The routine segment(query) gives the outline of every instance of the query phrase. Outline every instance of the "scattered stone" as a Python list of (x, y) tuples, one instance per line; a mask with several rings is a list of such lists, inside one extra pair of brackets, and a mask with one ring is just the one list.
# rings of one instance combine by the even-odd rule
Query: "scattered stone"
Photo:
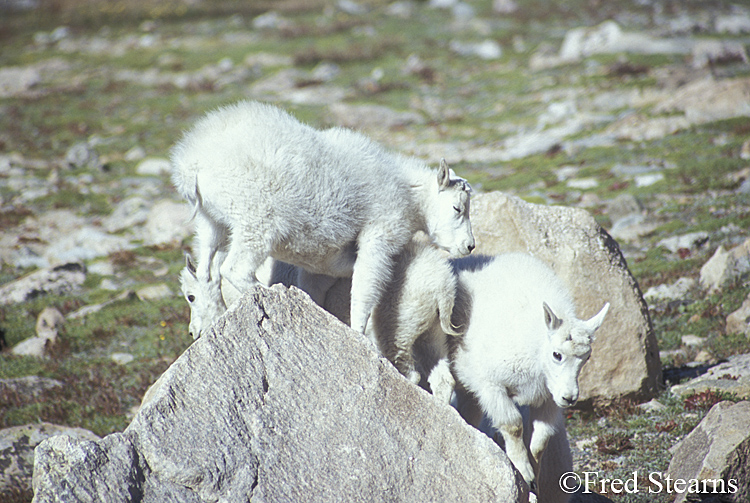
[(341, 11), (347, 14), (356, 16), (363, 15), (367, 14), (368, 10), (367, 7), (355, 2), (351, 0), (337, 0), (336, 7)]
[(123, 236), (110, 234), (93, 225), (86, 225), (66, 235), (58, 236), (56, 240), (49, 245), (45, 251), (45, 256), (49, 262), (54, 263), (89, 260), (108, 255), (117, 251), (128, 250), (136, 247), (136, 243), (132, 242), (130, 238)]
[(747, 297), (739, 309), (729, 314), (726, 319), (726, 328), (725, 332), (728, 334), (741, 334), (743, 333), (750, 336), (750, 295)]
[(692, 347), (700, 347), (704, 345), (706, 341), (705, 337), (698, 336), (696, 335), (688, 334), (682, 336), (681, 340), (684, 345)]
[(513, 0), (493, 0), (492, 7), (493, 11), (499, 14), (512, 14), (516, 12), (519, 8), (517, 2)]
[(695, 250), (704, 246), (709, 240), (709, 233), (702, 231), (671, 237), (660, 240), (657, 245), (666, 248), (673, 253), (676, 253), (682, 249)]
[(655, 108), (655, 113), (667, 113), (682, 112), (690, 125), (701, 124), (738, 117), (745, 117), (750, 115), (750, 78), (739, 78), (720, 80), (716, 80), (712, 77), (708, 77), (687, 84), (664, 97)]
[(278, 287), (252, 289), (216, 323), (211, 331), (192, 344), (147, 392), (140, 410), (124, 433), (114, 433), (97, 442), (79, 441), (63, 436), (48, 440), (36, 448), (33, 485), (36, 499), (121, 501), (136, 493), (143, 503), (162, 501), (259, 501), (338, 500), (343, 495), (356, 495), (361, 500), (428, 501), (527, 501), (527, 490), (504, 453), (487, 436), (467, 425), (453, 408), (436, 402), (429, 394), (407, 382), (388, 362), (378, 357), (370, 343), (318, 307), (300, 290)]
[(606, 208), (606, 212), (613, 224), (626, 217), (629, 217), (633, 215), (641, 215), (644, 211), (644, 207), (636, 197), (631, 194), (624, 193), (618, 196), (614, 199), (607, 202)]
[[(746, 401), (735, 403), (725, 401), (715, 404), (700, 424), (684, 439), (669, 450), (673, 455), (667, 473), (674, 479), (695, 480), (699, 481), (698, 488), (701, 493), (719, 493), (728, 494), (734, 492), (731, 496), (733, 501), (746, 501), (750, 496), (750, 474), (747, 469), (747, 461), (750, 457), (750, 402)], [(688, 488), (684, 493), (678, 493), (675, 502), (680, 503), (686, 501), (692, 491)], [(735, 480), (736, 492), (730, 490), (728, 484), (730, 480)]]
[(146, 158), (140, 162), (135, 171), (140, 175), (157, 176), (168, 174), (171, 172), (171, 165), (169, 159), (159, 158)]
[[(131, 300), (138, 297), (134, 291), (130, 290), (126, 290), (112, 299), (98, 304), (84, 306), (77, 310), (66, 315), (66, 319), (80, 319), (99, 311), (104, 308), (116, 302), (124, 300)], [(106, 290), (109, 288), (101, 288)]]
[(671, 285), (663, 284), (649, 288), (643, 298), (652, 303), (662, 301), (683, 300), (698, 286), (698, 281), (692, 278), (682, 277)]
[(577, 61), (595, 54), (613, 54), (622, 52), (646, 54), (684, 54), (689, 52), (691, 48), (691, 41), (687, 40), (665, 39), (657, 39), (642, 33), (624, 32), (618, 24), (610, 20), (590, 28), (578, 28), (570, 30), (565, 35), (559, 54), (561, 62)]
[(750, 32), (750, 15), (747, 13), (732, 13), (734, 14), (722, 15), (718, 15), (715, 20), (715, 30), (719, 33), (729, 33), (735, 35), (737, 35)]
[(731, 393), (742, 399), (750, 398), (750, 354), (730, 356), (727, 361), (709, 368), (707, 372), (685, 383), (672, 386), (671, 390), (674, 394), (685, 396), (703, 392), (708, 390)]
[(0, 68), (0, 98), (11, 98), (23, 95), (41, 83), (41, 74), (36, 68), (30, 67), (25, 67), (15, 66), (13, 67), (4, 67)]
[(86, 268), (81, 262), (72, 262), (63, 264), (52, 268), (40, 270), (4, 285), (0, 286), (0, 305), (7, 305), (15, 303), (25, 302), (46, 294), (63, 295), (76, 292), (86, 279)]
[(599, 183), (597, 179), (593, 178), (582, 178), (578, 179), (572, 179), (567, 181), (566, 184), (567, 187), (580, 190), (587, 190), (592, 189), (598, 187)]
[(0, 430), (0, 467), (2, 467), (2, 474), (0, 478), (0, 495), (9, 493), (13, 490), (19, 490), (27, 491), (31, 489), (35, 447), (44, 440), (59, 435), (66, 435), (81, 441), (94, 441), (100, 438), (90, 431), (80, 428), (74, 428), (46, 423), (40, 423), (30, 425), (13, 427)]
[(569, 207), (536, 205), (499, 192), (476, 194), (472, 199), (472, 225), (477, 247), (474, 253), (495, 254), (514, 251), (530, 253), (548, 262), (569, 286), (581, 317), (591, 316), (599, 310), (605, 300), (611, 303), (610, 314), (597, 333), (591, 357), (580, 376), (581, 400), (585, 402), (624, 396), (650, 399), (658, 393), (661, 376), (661, 367), (655, 336), (647, 313), (648, 309), (616, 243), (585, 210)]
[(723, 246), (719, 246), (714, 254), (702, 267), (700, 273), (700, 285), (711, 293), (720, 290), (725, 286), (739, 280), (750, 272), (750, 238), (743, 243), (728, 251)]
[(136, 291), (136, 294), (141, 301), (153, 301), (162, 299), (172, 297), (173, 293), (167, 285), (163, 283), (159, 283), (159, 284), (147, 286)]
[(0, 379), (0, 391), (4, 396), (8, 393), (16, 394), (22, 397), (37, 397), (45, 392), (63, 387), (64, 383), (60, 381), (53, 379), (34, 376), (25, 376), (27, 377), (4, 379)]
[(711, 67), (717, 65), (732, 63), (748, 63), (748, 56), (744, 44), (734, 41), (710, 40), (703, 40), (696, 43), (692, 50), (692, 64), (694, 68), (702, 68)]
[(66, 153), (65, 161), (70, 168), (84, 168), (90, 170), (100, 169), (101, 165), (98, 153), (86, 142), (81, 142), (70, 147)]
[(177, 202), (165, 199), (155, 203), (149, 212), (148, 217), (143, 230), (145, 244), (150, 245), (156, 244), (171, 243), (179, 244), (184, 239), (192, 234), (192, 223), (189, 222), (190, 218), (190, 208), (183, 202)]
[(133, 147), (124, 154), (124, 160), (129, 162), (133, 162), (143, 160), (146, 156), (146, 152), (143, 148), (138, 146)]
[(128, 353), (114, 353), (110, 355), (111, 360), (120, 365), (124, 366), (132, 362), (136, 358), (132, 354)]
[(252, 27), (257, 30), (272, 30), (287, 29), (292, 26), (292, 22), (284, 18), (274, 11), (270, 11), (255, 17), (252, 21)]
[(124, 200), (117, 205), (111, 215), (103, 220), (102, 223), (105, 230), (110, 233), (116, 233), (121, 231), (130, 229), (147, 221), (150, 209), (149, 205), (145, 198), (138, 196), (134, 196)]
[(502, 48), (495, 40), (487, 39), (481, 42), (464, 42), (456, 40), (452, 40), (449, 44), (450, 49), (457, 54), (468, 57), (478, 57), (484, 60), (490, 60), (499, 59), (502, 55)]
[(422, 124), (426, 121), (423, 116), (417, 112), (405, 111), (397, 111), (387, 107), (379, 105), (351, 105), (343, 103), (337, 103), (330, 106), (329, 109), (335, 122), (343, 126), (355, 129), (371, 130), (399, 128), (413, 124)]
[(645, 412), (658, 412), (662, 410), (666, 409), (666, 406), (660, 402), (655, 398), (648, 402), (637, 405), (639, 409)]
[(631, 214), (616, 221), (609, 230), (609, 234), (615, 239), (627, 242), (631, 241), (635, 241), (650, 234), (659, 227), (659, 224), (648, 220), (646, 216), (641, 214)]

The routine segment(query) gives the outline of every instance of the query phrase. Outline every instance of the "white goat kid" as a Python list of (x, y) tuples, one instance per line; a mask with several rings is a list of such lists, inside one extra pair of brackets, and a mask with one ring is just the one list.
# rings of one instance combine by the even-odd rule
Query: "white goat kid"
[[(559, 408), (574, 406), (579, 396), (578, 377), (582, 367), (589, 357), (594, 333), (601, 325), (609, 307), (608, 303), (591, 319), (584, 321), (577, 318), (571, 297), (564, 284), (544, 262), (525, 254), (511, 253), (498, 256), (482, 264), (470, 259), (455, 261), (459, 271), (459, 290), (463, 296), (456, 301), (454, 319), (469, 319), (465, 335), (452, 356), (452, 365), (456, 380), (477, 399), (481, 408), (504, 439), (507, 456), (532, 488), (535, 472), (549, 439), (555, 434)], [(529, 405), (532, 430), (530, 445), (532, 461), (523, 441), (523, 422), (518, 406)]]
[[(406, 377), (416, 385), (422, 380), (421, 370), (429, 382), (433, 366), (447, 355), (446, 334), (458, 336), (460, 327), (454, 327), (451, 322), (456, 293), (457, 280), (452, 267), (444, 253), (429, 243), (415, 237), (397, 258), (390, 279), (386, 285), (382, 299), (373, 312), (372, 321), (366, 331), (383, 355)], [(415, 366), (414, 349), (420, 352), (420, 366)], [(450, 401), (450, 395), (437, 398), (446, 403)]]
[[(242, 293), (257, 283), (254, 272), (269, 256), (301, 267), (310, 274), (352, 278), (351, 327), (363, 334), (369, 317), (379, 299), (395, 257), (419, 230), (426, 232), (435, 244), (454, 256), (465, 256), (475, 247), (469, 219), (470, 185), (454, 175), (443, 161), (437, 173), (418, 160), (389, 153), (360, 134), (339, 127), (320, 132), (301, 123), (278, 108), (255, 102), (244, 102), (209, 113), (172, 150), (172, 180), (179, 193), (193, 206), (197, 221), (196, 234), (199, 246), (197, 267), (182, 274), (195, 277), (207, 300), (192, 326), (194, 338), (226, 308), (220, 294), (222, 276)], [(310, 287), (312, 299), (322, 305), (321, 293)]]

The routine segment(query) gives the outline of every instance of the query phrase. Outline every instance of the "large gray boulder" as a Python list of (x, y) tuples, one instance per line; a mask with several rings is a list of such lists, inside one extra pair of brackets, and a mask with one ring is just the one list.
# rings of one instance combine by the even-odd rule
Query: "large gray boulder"
[(500, 192), (477, 194), (472, 198), (471, 219), (477, 246), (475, 252), (490, 255), (516, 251), (529, 253), (547, 262), (567, 284), (573, 295), (581, 318), (586, 319), (596, 314), (607, 300), (612, 305), (603, 325), (597, 332), (591, 358), (584, 367), (580, 377), (582, 403), (626, 397), (644, 400), (656, 397), (661, 380), (661, 367), (656, 340), (646, 305), (637, 283), (631, 274), (617, 244), (587, 211), (575, 208), (532, 204)]
[(96, 442), (81, 442), (62, 435), (43, 443), (36, 449), (33, 484), (36, 502), (69, 501), (140, 501), (144, 502), (243, 501), (528, 501), (527, 489), (503, 452), (487, 436), (467, 425), (453, 408), (436, 402), (429, 394), (409, 383), (386, 361), (379, 357), (368, 341), (322, 310), (299, 290), (279, 286), (251, 290), (218, 321), (210, 332), (190, 346), (150, 389), (130, 427)]
[(746, 401), (734, 403), (725, 401), (714, 405), (698, 426), (684, 439), (671, 449), (673, 456), (667, 472), (673, 479), (681, 479), (689, 483), (681, 484), (675, 502), (680, 503), (697, 493), (712, 494), (723, 494), (738, 502), (747, 501), (750, 497), (750, 472), (747, 467), (750, 457), (750, 402)]

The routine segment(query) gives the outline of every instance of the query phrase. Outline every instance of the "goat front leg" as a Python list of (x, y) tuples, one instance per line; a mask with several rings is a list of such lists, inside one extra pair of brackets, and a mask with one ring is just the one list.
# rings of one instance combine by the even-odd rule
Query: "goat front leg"
[(530, 443), (530, 450), (537, 467), (541, 466), (541, 459), (549, 441), (557, 432), (558, 417), (561, 413), (559, 407), (555, 404), (553, 400), (549, 399), (543, 403), (541, 407), (530, 407), (530, 417), (532, 425), (532, 433)]
[(455, 379), (450, 369), (450, 365), (447, 359), (440, 359), (430, 373), (428, 378), (428, 382), (433, 395), (440, 403), (450, 404), (451, 398), (456, 384)]
[[(364, 334), (369, 319), (373, 310), (379, 301), (383, 290), (383, 286), (390, 276), (393, 261), (391, 249), (382, 233), (362, 233), (358, 241), (357, 257), (353, 267), (351, 294), (350, 319), (351, 328), (360, 333)], [(378, 347), (377, 341), (372, 342)]]
[(523, 439), (523, 418), (517, 407), (510, 397), (503, 391), (494, 389), (492, 395), (490, 407), (485, 404), (482, 396), (479, 397), (484, 409), (487, 411), (487, 415), (492, 419), (493, 425), (502, 435), (505, 445), (505, 449), (507, 456), (522, 476), (530, 488), (534, 489), (535, 475), (533, 467), (529, 459), (529, 455)]

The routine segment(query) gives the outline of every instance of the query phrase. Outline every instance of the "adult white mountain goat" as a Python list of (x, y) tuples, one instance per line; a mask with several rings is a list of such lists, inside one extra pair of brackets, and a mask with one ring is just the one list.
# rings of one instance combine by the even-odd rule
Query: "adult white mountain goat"
[[(454, 323), (466, 323), (466, 331), (451, 356), (451, 365), (456, 379), (478, 402), (481, 408), (504, 439), (507, 456), (532, 488), (535, 480), (534, 465), (538, 466), (547, 443), (556, 432), (560, 411), (575, 404), (579, 396), (578, 378), (582, 367), (589, 357), (594, 333), (601, 325), (609, 307), (609, 302), (595, 316), (585, 321), (577, 318), (574, 304), (566, 287), (549, 266), (532, 256), (519, 253), (508, 253), (483, 261), (476, 257), (455, 261), (459, 273), (459, 292), (454, 309)], [(531, 460), (523, 440), (523, 422), (518, 406), (529, 406), (532, 429), (530, 444)]]
[[(205, 292), (205, 305), (195, 310), (191, 329), (195, 337), (226, 308), (220, 294), (222, 275), (242, 293), (258, 282), (254, 273), (268, 256), (296, 265), (311, 274), (352, 278), (351, 327), (363, 333), (372, 310), (378, 302), (395, 257), (419, 230), (426, 232), (434, 243), (454, 256), (465, 256), (475, 248), (469, 218), (470, 187), (466, 181), (452, 174), (444, 161), (436, 172), (418, 160), (390, 153), (357, 132), (340, 128), (318, 131), (297, 121), (279, 108), (249, 101), (215, 110), (197, 123), (172, 150), (172, 180), (179, 193), (193, 206), (196, 220), (197, 267), (182, 274), (193, 274)], [(320, 293), (312, 287), (319, 282), (312, 281), (308, 292), (321, 305)]]

